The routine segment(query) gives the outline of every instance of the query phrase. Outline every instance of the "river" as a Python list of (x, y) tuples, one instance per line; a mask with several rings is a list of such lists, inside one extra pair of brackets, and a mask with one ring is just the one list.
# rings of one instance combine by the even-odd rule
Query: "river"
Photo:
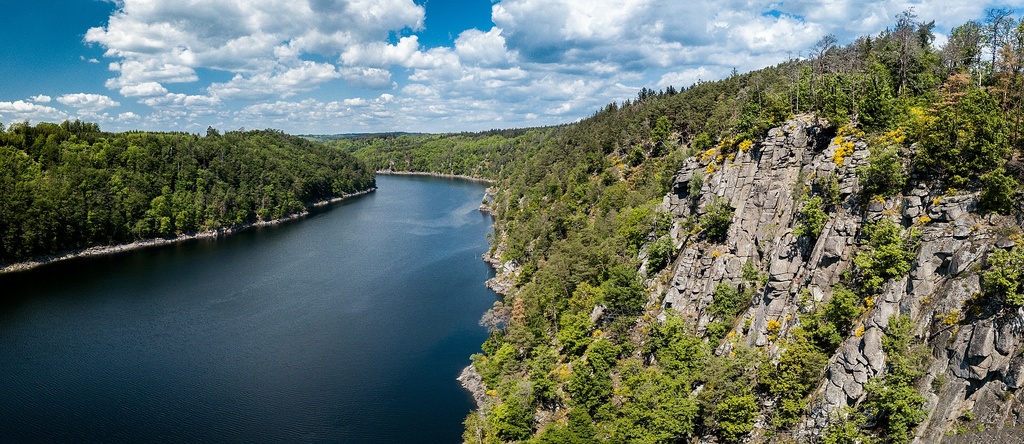
[(425, 177), (377, 176), (378, 191), (342, 202), (295, 222), (249, 230), (219, 240), (200, 240), (106, 256), (75, 259), (0, 277), (0, 436), (7, 442), (234, 442), (459, 443), (463, 420), (472, 408), (472, 400), (455, 379), (487, 335), (476, 322), (497, 297), (482, 285), (493, 273), (480, 257), (486, 250), (491, 218), (476, 210), (484, 193), (481, 184)]

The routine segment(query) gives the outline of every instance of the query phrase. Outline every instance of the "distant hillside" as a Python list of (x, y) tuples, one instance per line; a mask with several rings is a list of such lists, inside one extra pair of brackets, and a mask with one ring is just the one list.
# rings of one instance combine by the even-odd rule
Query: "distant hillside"
[(324, 142), (345, 139), (354, 139), (358, 140), (373, 139), (381, 139), (394, 138), (404, 136), (410, 136), (425, 135), (422, 133), (393, 132), (388, 132), (386, 133), (353, 133), (326, 135), (312, 135), (314, 134), (299, 135), (297, 136), (310, 140), (320, 142)]
[(374, 171), (343, 151), (275, 131), (209, 132), (205, 137), (182, 133), (102, 133), (94, 123), (66, 122), (60, 125), (43, 123), (34, 126), (14, 124), (0, 133), (0, 234), (0, 265), (92, 246), (110, 245), (157, 237), (166, 237), (277, 219), (305, 211), (308, 204), (374, 187)]

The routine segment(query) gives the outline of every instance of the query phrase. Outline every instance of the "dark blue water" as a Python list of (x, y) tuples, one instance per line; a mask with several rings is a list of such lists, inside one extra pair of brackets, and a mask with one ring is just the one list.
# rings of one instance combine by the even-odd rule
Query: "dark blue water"
[(486, 250), (490, 219), (476, 210), (483, 194), (482, 185), (429, 178), (379, 176), (378, 191), (282, 226), (251, 230), (226, 238), (59, 263), (21, 274), (0, 276), (0, 440), (7, 442), (457, 442), (472, 400), (454, 380), (487, 335), (476, 322), (496, 297), (482, 285), (492, 272), (479, 257)]

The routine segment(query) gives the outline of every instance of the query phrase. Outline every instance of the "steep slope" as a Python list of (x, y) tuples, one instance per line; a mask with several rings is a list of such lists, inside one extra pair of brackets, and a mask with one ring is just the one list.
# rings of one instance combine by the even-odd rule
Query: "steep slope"
[[(505, 296), (480, 321), (492, 332), (462, 379), (475, 390), (481, 408), (466, 419), (465, 442), (925, 442), (1018, 436), (1019, 328), (1024, 295), (1024, 250), (1020, 243), (1021, 119), (1021, 73), (1013, 67), (1024, 46), (1001, 49), (1002, 63), (985, 67), (962, 54), (972, 44), (957, 33), (940, 52), (932, 48), (931, 23), (916, 23), (911, 12), (884, 33), (838, 48), (823, 39), (815, 57), (680, 90), (642, 91), (635, 101), (613, 104), (577, 124), (510, 135), (512, 143), (488, 141), (486, 135), (366, 143), (359, 155), (381, 165), (404, 165), (439, 172), (464, 170), (496, 179), (490, 204), (497, 233), (488, 259), (500, 273), (489, 284)], [(459, 164), (459, 152), (486, 162), (477, 166)]]
[[(948, 193), (941, 183), (922, 176), (911, 180), (908, 194), (864, 202), (855, 172), (869, 157), (866, 141), (855, 139), (853, 152), (840, 161), (835, 152), (842, 149), (842, 140), (824, 137), (825, 127), (808, 116), (801, 116), (769, 132), (768, 137), (707, 178), (697, 197), (686, 194), (695, 173), (714, 163), (692, 161), (676, 175), (673, 191), (662, 204), (683, 222), (688, 215), (701, 214), (717, 196), (736, 208), (727, 236), (722, 243), (694, 242), (689, 234), (674, 230), (680, 253), (660, 290), (666, 293), (661, 307), (678, 312), (704, 331), (714, 317), (708, 312), (715, 286), (721, 282), (741, 284), (743, 263), (754, 263), (769, 279), (753, 299), (720, 352), (736, 343), (768, 348), (776, 358), (787, 346), (781, 339), (801, 323), (810, 306), (826, 304), (833, 297), (833, 286), (856, 268), (854, 257), (869, 248), (858, 242), (867, 224), (886, 219), (921, 233), (908, 274), (887, 281), (877, 293), (871, 293), (867, 311), (857, 319), (829, 361), (800, 431), (805, 439), (818, 434), (843, 408), (862, 405), (869, 395), (864, 386), (887, 371), (888, 365), (882, 342), (893, 316), (907, 315), (912, 322), (911, 333), (928, 347), (931, 355), (920, 363), (925, 372), (914, 386), (927, 400), (927, 415), (917, 435), (924, 442), (938, 442), (948, 435), (975, 430), (1014, 429), (1023, 403), (1016, 391), (1022, 382), (1020, 354), (1022, 313), (1018, 310), (1002, 310), (982, 305), (980, 272), (991, 250), (1012, 248), (1019, 237), (1017, 221), (1007, 216), (978, 213), (978, 193)], [(841, 199), (815, 241), (794, 235), (804, 189), (811, 189), (815, 179), (835, 174)]]

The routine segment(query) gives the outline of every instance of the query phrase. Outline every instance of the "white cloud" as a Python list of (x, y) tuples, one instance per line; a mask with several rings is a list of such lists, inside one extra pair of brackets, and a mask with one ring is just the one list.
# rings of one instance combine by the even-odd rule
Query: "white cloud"
[(120, 95), (127, 97), (146, 97), (164, 95), (168, 93), (167, 89), (157, 82), (146, 82), (138, 84), (125, 86), (119, 89)]
[[(211, 93), (227, 97), (248, 97), (264, 91), (284, 97), (311, 90), (324, 81), (340, 77), (339, 73), (326, 63), (303, 59), (304, 55), (336, 56), (361, 45), (376, 44), (384, 40), (390, 31), (423, 29), (425, 9), (410, 0), (255, 0), (243, 2), (232, 0), (211, 0), (185, 5), (174, 2), (156, 2), (145, 0), (123, 0), (105, 27), (90, 28), (84, 41), (106, 47), (106, 56), (117, 60), (110, 68), (119, 75), (106, 83), (109, 88), (135, 88), (150, 82), (175, 83), (198, 81), (196, 68), (208, 68), (226, 71), (236, 75), (231, 81), (210, 86)], [(385, 59), (412, 55), (400, 53), (409, 50), (408, 44), (394, 49)]]
[(700, 67), (674, 72), (667, 73), (662, 76), (657, 85), (658, 88), (665, 88), (669, 86), (674, 86), (680, 88), (687, 88), (702, 80), (706, 81), (723, 77), (728, 73), (722, 72), (713, 72), (705, 66)]
[(52, 101), (52, 97), (45, 95), (40, 94), (42, 95), (33, 96), (30, 98), (33, 102), (40, 103), (48, 103)]
[(455, 41), (455, 51), (462, 62), (470, 64), (477, 64), (485, 66), (505, 65), (515, 62), (515, 57), (507, 51), (501, 28), (494, 27), (486, 33), (475, 29), (469, 29), (460, 34)]
[(304, 61), (293, 67), (279, 67), (273, 71), (260, 73), (248, 76), (237, 74), (229, 81), (225, 83), (214, 83), (209, 86), (208, 91), (213, 97), (228, 99), (258, 99), (279, 96), (285, 98), (291, 97), (300, 92), (311, 91), (321, 84), (342, 76), (333, 65), (326, 63), (319, 63), (308, 61)]
[(67, 114), (53, 107), (18, 100), (14, 102), (0, 102), (0, 117), (15, 120), (41, 120), (46, 121), (59, 120), (63, 120), (67, 118)]
[(220, 100), (214, 97), (198, 95), (189, 95), (177, 93), (168, 93), (162, 96), (150, 97), (139, 100), (139, 102), (151, 107), (181, 107), (192, 108), (196, 111), (200, 110), (209, 112), (210, 108), (216, 107), (220, 104)]
[[(490, 29), (465, 29), (448, 46), (430, 47), (423, 32), (426, 15), (449, 13), (415, 0), (204, 0), (200, 2), (161, 2), (149, 0), (121, 0), (106, 26), (87, 30), (85, 41), (103, 47), (112, 75), (105, 86), (153, 110), (119, 114), (117, 121), (168, 129), (205, 128), (216, 121), (232, 127), (272, 127), (299, 132), (329, 132), (405, 130), (430, 132), (563, 123), (589, 115), (609, 102), (633, 98), (641, 87), (686, 87), (698, 81), (725, 77), (734, 68), (742, 73), (806, 54), (817, 39), (833, 32), (844, 45), (860, 35), (873, 35), (892, 25), (898, 13), (913, 5), (921, 20), (936, 20), (938, 34), (982, 14), (993, 1), (829, 0), (822, 2), (781, 2), (773, 0), (493, 0)], [(103, 108), (80, 108), (78, 114), (98, 114)], [(186, 87), (190, 95), (175, 91), (181, 83), (196, 83)], [(1024, 0), (1009, 0), (1013, 6), (1024, 6)]]
[(121, 105), (109, 97), (104, 95), (81, 93), (75, 94), (68, 94), (60, 96), (56, 100), (64, 105), (76, 108), (93, 111), (97, 111)]
[(391, 72), (385, 69), (379, 68), (372, 68), (344, 67), (339, 70), (339, 74), (345, 79), (355, 86), (371, 89), (385, 89), (394, 87), (396, 85), (392, 80)]

